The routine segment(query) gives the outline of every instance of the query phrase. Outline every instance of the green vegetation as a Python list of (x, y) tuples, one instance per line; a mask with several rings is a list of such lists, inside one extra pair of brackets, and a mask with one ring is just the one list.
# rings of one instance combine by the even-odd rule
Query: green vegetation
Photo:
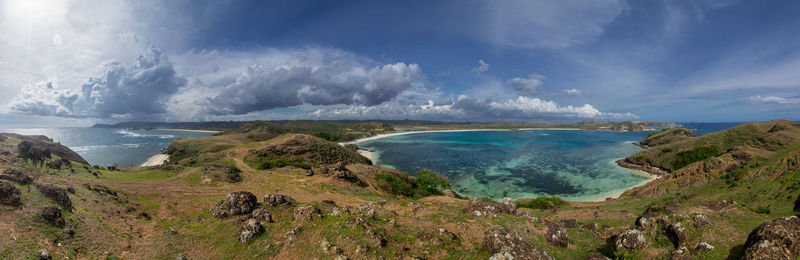
[(710, 147), (698, 147), (690, 150), (677, 153), (674, 160), (672, 169), (679, 169), (684, 167), (695, 162), (701, 161), (714, 156), (718, 153), (717, 149)]
[(426, 169), (422, 169), (416, 176), (415, 181), (417, 188), (417, 194), (422, 197), (426, 196), (437, 195), (441, 195), (443, 191), (449, 188), (449, 182), (443, 177), (434, 172), (430, 171)]
[(523, 208), (540, 209), (550, 209), (560, 207), (568, 204), (569, 203), (557, 197), (553, 196), (544, 196), (540, 197), (525, 201), (519, 201), (516, 203), (517, 207)]
[(396, 175), (383, 173), (374, 175), (379, 188), (391, 194), (400, 195), (408, 197), (423, 197), (443, 194), (443, 191), (449, 188), (449, 183), (446, 178), (426, 169), (423, 169), (418, 173), (416, 178), (409, 177), (406, 175)]
[(260, 158), (256, 161), (250, 161), (249, 163), (259, 170), (262, 170), (292, 166), (305, 169), (310, 169), (312, 166), (308, 163), (304, 161), (300, 158), (286, 158), (274, 156), (269, 157)]

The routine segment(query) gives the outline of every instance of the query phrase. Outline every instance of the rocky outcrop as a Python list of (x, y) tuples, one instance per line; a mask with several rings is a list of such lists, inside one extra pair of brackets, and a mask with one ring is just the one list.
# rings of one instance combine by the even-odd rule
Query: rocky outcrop
[(477, 216), (485, 216), (504, 213), (514, 215), (516, 214), (516, 207), (509, 206), (509, 205), (493, 201), (489, 201), (481, 200), (475, 198), (471, 198), (469, 203), (462, 211), (463, 213), (468, 214), (473, 214)]
[(273, 222), (272, 214), (266, 209), (264, 208), (258, 208), (252, 211), (251, 218), (254, 219), (260, 223), (260, 224), (265, 225), (269, 223)]
[(241, 243), (246, 244), (253, 238), (265, 232), (265, 230), (261, 224), (257, 220), (253, 219), (247, 219), (240, 229), (240, 233), (238, 238)]
[(567, 247), (569, 243), (569, 235), (563, 224), (552, 222), (547, 222), (546, 225), (548, 230), (545, 235), (545, 239), (551, 244), (562, 247)]
[(40, 210), (40, 214), (42, 217), (44, 219), (50, 223), (57, 226), (62, 226), (65, 224), (65, 220), (63, 219), (62, 212), (61, 208), (60, 208), (56, 206), (45, 206)]
[(618, 234), (613, 236), (608, 240), (611, 246), (614, 250), (614, 252), (639, 250), (646, 247), (647, 242), (645, 237), (639, 230), (635, 229), (630, 229)]
[(688, 234), (686, 228), (683, 227), (682, 223), (678, 222), (667, 226), (666, 230), (666, 234), (676, 248), (679, 248), (685, 245)]
[(294, 199), (287, 195), (275, 194), (268, 194), (264, 196), (264, 202), (266, 206), (273, 207), (280, 205), (289, 205), (294, 203), (295, 201)]
[(57, 203), (65, 210), (71, 212), (73, 207), (70, 199), (65, 189), (51, 184), (37, 184), (36, 186), (39, 192), (46, 197), (53, 199)]
[(240, 191), (227, 194), (225, 198), (217, 203), (210, 211), (211, 215), (217, 218), (225, 218), (231, 216), (237, 215), (250, 214), (258, 205), (256, 196), (247, 191)]
[(513, 259), (536, 260), (551, 260), (555, 258), (553, 257), (530, 242), (521, 238), (517, 233), (507, 228), (500, 226), (495, 226), (485, 231), (483, 240), (482, 241), (482, 248), (486, 251), (493, 254), (492, 259)]
[(9, 182), (0, 180), (0, 204), (10, 206), (17, 206), (22, 204), (21, 202), (20, 191), (14, 185)]
[(45, 136), (30, 136), (7, 133), (1, 135), (21, 140), (17, 147), (17, 151), (21, 157), (30, 160), (41, 162), (46, 158), (52, 158), (48, 154), (57, 156), (63, 159), (76, 162), (87, 165), (90, 164), (78, 154), (65, 146), (54, 142)]
[(293, 216), (293, 220), (296, 221), (307, 221), (311, 220), (315, 218), (322, 218), (323, 216), (321, 210), (313, 206), (309, 205), (303, 205), (305, 206), (300, 206), (294, 209)]
[(0, 175), (0, 179), (3, 179), (15, 182), (24, 185), (32, 183), (33, 179), (21, 169), (17, 168), (8, 168), (3, 171)]
[(789, 216), (766, 222), (759, 226), (750, 233), (744, 245), (744, 254), (743, 259), (795, 259), (800, 253), (800, 219), (796, 216)]

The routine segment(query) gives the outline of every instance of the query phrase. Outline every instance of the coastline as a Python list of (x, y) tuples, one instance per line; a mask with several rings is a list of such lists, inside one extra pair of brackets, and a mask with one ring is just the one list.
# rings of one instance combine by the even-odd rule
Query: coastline
[(158, 154), (149, 158), (146, 162), (141, 165), (142, 167), (151, 166), (156, 166), (165, 164), (165, 162), (169, 159), (169, 155), (167, 154)]
[(161, 130), (180, 131), (191, 132), (210, 133), (217, 133), (221, 131), (205, 130), (183, 129), (165, 128), (158, 128), (156, 129)]
[(366, 137), (361, 138), (346, 142), (337, 143), (341, 145), (356, 144), (362, 142), (395, 136), (411, 134), (420, 133), (430, 133), (453, 132), (460, 132), (483, 131), (524, 131), (547, 130), (572, 131), (582, 130), (584, 129), (572, 128), (523, 128), (519, 129), (465, 129), (443, 130), (431, 130), (411, 131), (390, 133), (380, 134), (372, 136)]

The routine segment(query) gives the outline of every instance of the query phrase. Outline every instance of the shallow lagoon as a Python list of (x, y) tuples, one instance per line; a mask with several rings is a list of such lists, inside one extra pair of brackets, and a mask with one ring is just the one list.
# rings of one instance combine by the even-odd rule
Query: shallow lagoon
[(551, 195), (574, 201), (600, 200), (617, 195), (623, 191), (647, 182), (651, 177), (618, 166), (613, 162), (641, 150), (632, 143), (645, 137), (650, 132), (573, 131), (569, 130), (525, 130), (521, 131), (481, 131), (416, 133), (392, 136), (360, 142), (358, 146), (375, 151), (374, 160), (376, 164), (412, 173), (427, 168), (448, 177), (454, 190), (463, 195), (496, 199), (507, 197), (515, 199)]

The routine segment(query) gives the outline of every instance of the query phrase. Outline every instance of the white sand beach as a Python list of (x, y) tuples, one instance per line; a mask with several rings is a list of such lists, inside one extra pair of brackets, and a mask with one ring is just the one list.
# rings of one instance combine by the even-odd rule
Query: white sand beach
[(374, 163), (375, 163), (374, 156), (375, 152), (363, 149), (358, 149), (357, 152), (361, 155), (367, 158)]
[(162, 165), (169, 159), (169, 155), (167, 154), (158, 154), (148, 159), (149, 160), (140, 166), (155, 166)]
[[(361, 142), (389, 137), (409, 134), (422, 133), (450, 132), (458, 132), (481, 131), (512, 131), (512, 129), (459, 129), (455, 130), (433, 130), (411, 131), (380, 134), (368, 137), (360, 138), (352, 141), (344, 142), (340, 142), (339, 145), (355, 144)], [(514, 130), (521, 131), (548, 130), (564, 130), (568, 131), (579, 130), (583, 129), (571, 128), (522, 128)]]

